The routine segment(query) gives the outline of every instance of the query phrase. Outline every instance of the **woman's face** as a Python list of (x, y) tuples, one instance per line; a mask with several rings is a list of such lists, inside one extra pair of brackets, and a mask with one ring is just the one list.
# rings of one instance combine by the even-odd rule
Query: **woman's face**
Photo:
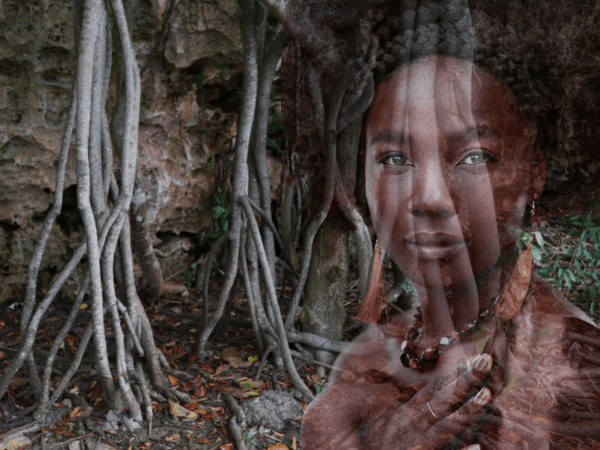
[(367, 196), (375, 229), (382, 246), (406, 275), (418, 284), (434, 287), (457, 288), (492, 269), (501, 254), (501, 242), (507, 230), (521, 228), (525, 207), (531, 194), (532, 171), (529, 126), (524, 117), (511, 106), (506, 87), (489, 75), (476, 70), (472, 64), (451, 57), (438, 56), (423, 59), (396, 73), (378, 88), (366, 128), (367, 150), (366, 164)]

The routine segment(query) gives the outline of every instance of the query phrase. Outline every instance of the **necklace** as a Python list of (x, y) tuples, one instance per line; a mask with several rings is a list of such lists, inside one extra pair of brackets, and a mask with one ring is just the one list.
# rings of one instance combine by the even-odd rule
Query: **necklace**
[(492, 301), (490, 309), (482, 308), (478, 315), (478, 319), (471, 320), (460, 330), (453, 331), (451, 335), (442, 337), (435, 346), (426, 347), (419, 357), (416, 342), (419, 335), (419, 330), (423, 325), (423, 315), (420, 306), (417, 306), (417, 312), (414, 317), (413, 325), (407, 331), (405, 338), (400, 347), (401, 351), (400, 360), (403, 366), (411, 369), (420, 370), (427, 366), (431, 367), (436, 363), (438, 358), (441, 353), (451, 348), (457, 343), (465, 341), (472, 331), (477, 327), (478, 323), (488, 321), (492, 309), (500, 297), (495, 297)]

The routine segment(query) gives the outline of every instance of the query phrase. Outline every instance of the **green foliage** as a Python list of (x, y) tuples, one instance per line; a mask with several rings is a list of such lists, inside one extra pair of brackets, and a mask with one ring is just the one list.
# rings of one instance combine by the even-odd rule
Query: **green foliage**
[(253, 438), (257, 435), (256, 428), (251, 428), (246, 434), (243, 438), (243, 439), (247, 445), (251, 444), (255, 446), (259, 444)]
[[(217, 239), (228, 231), (230, 224), (229, 220), (230, 210), (230, 203), (229, 194), (225, 189), (218, 185), (216, 192), (213, 195), (211, 205), (207, 207), (197, 206), (196, 209), (200, 211), (207, 210), (213, 220), (213, 230), (209, 235), (207, 239), (211, 247)], [(209, 164), (212, 168), (212, 156), (209, 160)], [(213, 264), (218, 266), (216, 259), (213, 259)], [(191, 268), (195, 268), (193, 264)]]
[(532, 241), (532, 256), (540, 266), (537, 270), (542, 277), (553, 279), (560, 290), (566, 293), (570, 292), (577, 288), (580, 292), (575, 301), (580, 304), (586, 302), (590, 302), (590, 311), (593, 315), (595, 307), (600, 306), (600, 280), (598, 276), (598, 271), (600, 267), (600, 216), (595, 216), (593, 211), (585, 215), (574, 215), (565, 217), (564, 221), (574, 227), (567, 234), (574, 238), (574, 242), (567, 249), (565, 256), (570, 259), (568, 263), (549, 259), (542, 235), (538, 232), (529, 233), (523, 232), (521, 236), (522, 246)]
[(327, 380), (325, 379), (320, 379), (316, 380), (313, 380), (313, 381), (315, 385), (316, 392), (319, 393), (325, 390), (327, 384)]

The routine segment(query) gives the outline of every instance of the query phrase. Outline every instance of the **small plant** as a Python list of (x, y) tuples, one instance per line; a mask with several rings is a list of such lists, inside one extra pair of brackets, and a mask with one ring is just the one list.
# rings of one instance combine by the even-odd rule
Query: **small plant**
[[(229, 221), (230, 205), (229, 194), (226, 190), (219, 186), (213, 195), (212, 200), (213, 205), (208, 207), (207, 210), (213, 219), (213, 231), (209, 234), (208, 239), (209, 244), (212, 246), (218, 238), (229, 231), (230, 222)], [(205, 208), (201, 206), (197, 206), (197, 209), (201, 211)], [(213, 264), (219, 265), (215, 259), (213, 259)]]
[(537, 270), (541, 277), (553, 279), (559, 289), (567, 294), (576, 286), (581, 290), (575, 301), (579, 303), (586, 301), (590, 301), (590, 313), (594, 313), (596, 306), (600, 304), (600, 280), (598, 276), (598, 272), (600, 265), (600, 217), (595, 217), (593, 210), (586, 215), (575, 215), (564, 217), (565, 222), (575, 227), (568, 232), (568, 235), (576, 240), (567, 250), (564, 256), (570, 259), (568, 263), (558, 260), (550, 261), (542, 235), (538, 232), (528, 233), (522, 232), (521, 241), (524, 246), (528, 242), (533, 242), (532, 251), (533, 257), (540, 266)]
[(258, 445), (258, 444), (254, 438), (257, 434), (256, 430), (255, 428), (251, 428), (243, 437), (244, 442), (248, 445), (252, 444), (253, 445)]

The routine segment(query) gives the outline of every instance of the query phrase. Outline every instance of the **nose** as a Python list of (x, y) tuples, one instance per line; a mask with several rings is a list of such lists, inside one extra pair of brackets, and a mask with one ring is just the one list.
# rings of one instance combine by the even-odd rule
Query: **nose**
[(413, 190), (411, 210), (413, 215), (417, 217), (422, 216), (437, 217), (439, 218), (450, 217), (456, 214), (455, 208), (443, 169), (438, 158), (433, 161), (429, 161), (418, 167), (414, 174), (413, 183)]

